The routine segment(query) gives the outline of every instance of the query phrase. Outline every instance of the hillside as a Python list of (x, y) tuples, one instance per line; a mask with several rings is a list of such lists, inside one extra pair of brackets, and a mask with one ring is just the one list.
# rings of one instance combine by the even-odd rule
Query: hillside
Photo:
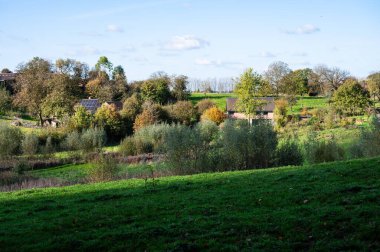
[(380, 216), (380, 158), (308, 166), (206, 174), (178, 177), (161, 178), (155, 181), (133, 180), (55, 188), (28, 190), (9, 193), (0, 193), (0, 251), (95, 250), (173, 250), (178, 251), (201, 250), (327, 250), (379, 250), (380, 244), (378, 239)]

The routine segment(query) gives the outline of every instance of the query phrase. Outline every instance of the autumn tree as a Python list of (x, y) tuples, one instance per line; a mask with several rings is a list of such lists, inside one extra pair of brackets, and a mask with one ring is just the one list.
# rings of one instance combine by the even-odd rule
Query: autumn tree
[(202, 113), (201, 120), (208, 120), (213, 122), (217, 124), (218, 125), (222, 123), (226, 118), (226, 115), (221, 110), (216, 107), (212, 107), (207, 109)]
[(113, 65), (108, 59), (106, 56), (101, 56), (98, 60), (95, 66), (95, 68), (97, 72), (101, 72), (101, 71), (105, 72), (109, 74), (111, 74), (113, 69)]
[(134, 123), (133, 128), (135, 132), (139, 129), (149, 125), (154, 125), (152, 124), (163, 122), (167, 120), (167, 116), (165, 112), (159, 104), (151, 103), (153, 102), (148, 101), (143, 104), (143, 109), (142, 113), (137, 116)]
[(365, 109), (369, 107), (371, 103), (369, 93), (360, 85), (358, 81), (353, 79), (349, 79), (344, 82), (335, 92), (332, 99), (333, 104), (336, 109), (340, 112), (347, 115), (358, 115), (364, 113)]
[(237, 81), (235, 88), (235, 92), (238, 98), (236, 104), (238, 109), (242, 110), (247, 116), (250, 123), (251, 116), (256, 112), (257, 107), (262, 106), (262, 100), (256, 98), (259, 96), (266, 95), (264, 91), (266, 87), (266, 83), (263, 79), (262, 76), (255, 72), (254, 72), (252, 68), (248, 68), (240, 77)]
[(286, 63), (279, 61), (273, 63), (269, 65), (267, 70), (264, 74), (265, 78), (269, 83), (272, 87), (274, 92), (278, 96), (281, 91), (281, 85), (282, 87), (284, 77), (289, 74), (291, 70)]
[(16, 78), (16, 95), (14, 101), (15, 105), (26, 108), (30, 114), (38, 116), (41, 125), (43, 125), (43, 105), (48, 94), (48, 83), (51, 77), (52, 73), (52, 66), (50, 62), (41, 58), (36, 57), (32, 59), (32, 60), (25, 64), (20, 65), (18, 68), (18, 74)]

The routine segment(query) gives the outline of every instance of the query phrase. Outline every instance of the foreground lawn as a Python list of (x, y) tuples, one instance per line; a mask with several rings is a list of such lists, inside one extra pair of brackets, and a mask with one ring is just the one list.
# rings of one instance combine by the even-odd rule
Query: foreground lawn
[(194, 250), (268, 250), (272, 251), (295, 250), (380, 250), (380, 244), (378, 239), (380, 216), (380, 158), (376, 158), (311, 166), (194, 175), (190, 176), (163, 178), (155, 181), (133, 180), (66, 187), (29, 190), (9, 193), (0, 193), (0, 251), (21, 251), (122, 250), (132, 251), (175, 250), (179, 251)]

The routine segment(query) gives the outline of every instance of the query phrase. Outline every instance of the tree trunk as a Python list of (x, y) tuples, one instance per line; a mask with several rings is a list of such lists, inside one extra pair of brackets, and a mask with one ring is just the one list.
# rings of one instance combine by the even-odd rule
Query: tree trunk
[(43, 112), (39, 111), (39, 118), (41, 127), (43, 127), (43, 120), (42, 113)]

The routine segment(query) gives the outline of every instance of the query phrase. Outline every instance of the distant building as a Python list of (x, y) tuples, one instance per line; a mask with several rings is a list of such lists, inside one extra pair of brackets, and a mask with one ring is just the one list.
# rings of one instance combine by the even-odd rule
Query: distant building
[[(102, 106), (102, 105), (99, 100), (100, 99), (94, 99), (88, 98), (90, 99), (83, 99), (78, 103), (81, 105), (87, 109), (85, 110), (87, 110), (93, 114), (95, 113), (98, 108)], [(115, 106), (116, 110), (118, 111), (122, 110), (123, 106), (123, 103), (120, 101), (109, 101), (103, 103), (104, 105), (111, 106), (111, 105)]]
[(87, 110), (93, 114), (94, 114), (99, 107), (101, 107), (101, 102), (100, 104), (99, 99), (94, 99), (88, 98), (90, 99), (83, 99), (78, 103), (82, 106)]
[[(274, 120), (273, 119), (273, 115), (275, 106), (274, 99), (273, 97), (258, 97), (257, 99), (263, 102), (263, 105), (257, 108), (254, 119), (260, 119), (258, 118)], [(236, 107), (237, 98), (227, 98), (226, 109), (228, 118), (235, 119), (248, 119), (246, 115), (241, 111), (239, 111)]]
[(16, 80), (17, 73), (0, 73), (0, 87), (4, 87), (13, 94), (14, 92), (14, 87)]

